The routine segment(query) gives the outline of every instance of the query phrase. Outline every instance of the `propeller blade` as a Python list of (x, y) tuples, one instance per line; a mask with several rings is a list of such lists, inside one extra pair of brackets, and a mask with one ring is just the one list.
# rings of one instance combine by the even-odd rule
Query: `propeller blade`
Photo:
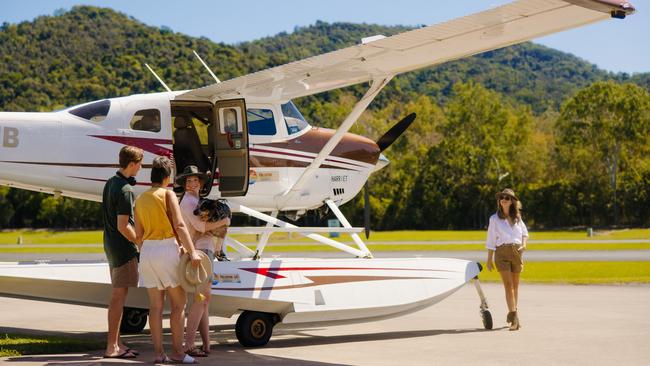
[(365, 233), (366, 239), (369, 239), (370, 231), (370, 210), (369, 193), (367, 181), (364, 187), (364, 223)]
[(402, 135), (415, 119), (416, 117), (416, 113), (411, 113), (397, 123), (392, 127), (382, 136), (378, 139), (377, 144), (381, 152), (382, 152), (392, 144), (398, 137)]

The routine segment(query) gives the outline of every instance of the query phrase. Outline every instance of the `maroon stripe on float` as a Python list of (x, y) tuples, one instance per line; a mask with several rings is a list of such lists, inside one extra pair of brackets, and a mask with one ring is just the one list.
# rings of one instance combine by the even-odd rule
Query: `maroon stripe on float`
[(306, 276), (304, 277), (313, 282), (296, 285), (273, 286), (238, 288), (221, 288), (213, 286), (211, 289), (221, 291), (264, 291), (277, 290), (292, 289), (310, 287), (325, 285), (362, 282), (375, 281), (396, 280), (403, 279), (407, 280), (416, 279), (447, 279), (440, 277), (412, 277), (380, 276)]
[(392, 270), (397, 271), (416, 271), (439, 272), (459, 272), (457, 271), (446, 270), (428, 269), (393, 268), (353, 267), (269, 267), (267, 268), (261, 267), (237, 268), (246, 271), (276, 279), (277, 278), (285, 278), (285, 277), (273, 272), (288, 271), (308, 271), (347, 270), (377, 270), (388, 271)]

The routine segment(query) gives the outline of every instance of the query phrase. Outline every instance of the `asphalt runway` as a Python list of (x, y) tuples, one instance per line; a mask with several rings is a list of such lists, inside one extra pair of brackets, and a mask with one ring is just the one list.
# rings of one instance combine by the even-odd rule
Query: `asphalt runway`
[[(283, 329), (277, 326), (269, 344), (264, 348), (249, 349), (241, 347), (236, 341), (233, 326), (235, 319), (212, 318), (212, 353), (208, 359), (201, 359), (203, 364), (244, 365), (439, 365), (645, 365), (650, 364), (650, 319), (647, 315), (650, 301), (650, 285), (606, 286), (523, 285), (520, 290), (520, 316), (523, 326), (520, 331), (510, 332), (505, 327), (505, 303), (501, 286), (497, 284), (483, 285), (495, 323), (495, 330), (484, 331), (478, 312), (479, 301), (473, 286), (465, 286), (442, 302), (419, 312), (396, 318), (371, 323), (304, 329)], [(0, 298), (0, 332), (23, 333), (43, 333), (104, 339), (106, 310), (102, 309), (15, 299)], [(0, 363), (11, 365), (94, 365), (113, 363), (100, 358), (103, 351), (99, 350), (84, 354), (45, 355), (2, 358)], [(148, 335), (125, 336), (128, 343), (142, 352), (136, 361), (123, 363), (148, 363), (154, 358)], [(165, 338), (167, 350), (170, 342), (168, 334)]]
[[(614, 250), (564, 251), (539, 251), (535, 250), (525, 252), (524, 261), (650, 261), (650, 250)], [(61, 254), (39, 253), (0, 253), (0, 262), (35, 261), (41, 260), (56, 261), (105, 261), (105, 255), (101, 253), (67, 253)], [(442, 257), (463, 259), (484, 262), (487, 257), (487, 251), (403, 251), (389, 252), (377, 251), (372, 254), (378, 258)], [(278, 257), (282, 258), (295, 257), (322, 258), (350, 258), (350, 253), (338, 252), (267, 252), (264, 257)], [(238, 255), (231, 250), (229, 256), (235, 259)]]

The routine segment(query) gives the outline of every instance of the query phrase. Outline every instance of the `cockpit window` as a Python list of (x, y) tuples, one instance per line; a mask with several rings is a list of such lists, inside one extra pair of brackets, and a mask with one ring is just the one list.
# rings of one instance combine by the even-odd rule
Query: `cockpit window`
[(281, 107), (287, 129), (289, 135), (296, 133), (304, 129), (309, 125), (292, 101), (290, 101), (282, 105)]
[(273, 114), (272, 110), (266, 109), (247, 109), (248, 131), (250, 135), (275, 135), (277, 131)]
[(73, 115), (83, 118), (92, 122), (101, 122), (105, 119), (109, 112), (111, 103), (109, 99), (100, 101), (82, 106), (69, 111)]
[(146, 131), (153, 132), (159, 132), (161, 129), (160, 115), (160, 111), (156, 109), (149, 109), (145, 110), (141, 110), (136, 112), (132, 118), (130, 123), (130, 127), (134, 130)]

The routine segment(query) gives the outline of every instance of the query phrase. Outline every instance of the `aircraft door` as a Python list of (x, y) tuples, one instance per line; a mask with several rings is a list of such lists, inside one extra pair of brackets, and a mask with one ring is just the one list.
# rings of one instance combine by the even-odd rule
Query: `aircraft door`
[(213, 126), (210, 135), (213, 140), (218, 171), (219, 189), (222, 197), (241, 196), (246, 195), (249, 184), (249, 166), (248, 129), (245, 99), (217, 101), (213, 109), (213, 120), (218, 122)]

